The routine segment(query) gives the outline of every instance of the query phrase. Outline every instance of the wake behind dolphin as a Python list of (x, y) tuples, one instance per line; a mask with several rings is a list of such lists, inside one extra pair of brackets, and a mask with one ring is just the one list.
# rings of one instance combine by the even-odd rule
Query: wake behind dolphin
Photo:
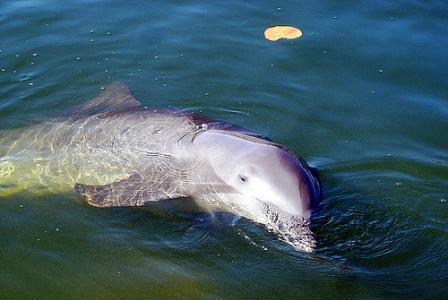
[(313, 206), (320, 197), (320, 186), (317, 178), (310, 167), (296, 155), (283, 147), (247, 130), (228, 124), (211, 120), (193, 113), (154, 110), (143, 107), (130, 93), (127, 87), (120, 83), (114, 83), (106, 88), (100, 95), (85, 105), (76, 113), (67, 118), (56, 119), (27, 128), (0, 133), (0, 199), (21, 192), (35, 194), (57, 193), (76, 190), (90, 204), (97, 207), (132, 206), (143, 206), (146, 202), (183, 198), (190, 198), (207, 211), (226, 211), (264, 225), (298, 250), (312, 252), (316, 244), (308, 225)]

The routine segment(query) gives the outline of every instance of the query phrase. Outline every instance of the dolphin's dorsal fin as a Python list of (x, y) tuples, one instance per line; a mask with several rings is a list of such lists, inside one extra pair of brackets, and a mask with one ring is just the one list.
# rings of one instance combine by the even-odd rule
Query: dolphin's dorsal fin
[(131, 94), (128, 87), (124, 84), (117, 81), (105, 87), (103, 91), (95, 98), (83, 105), (75, 114), (78, 115), (91, 115), (100, 113), (111, 112), (122, 112), (140, 108), (142, 108), (141, 103), (134, 98)]

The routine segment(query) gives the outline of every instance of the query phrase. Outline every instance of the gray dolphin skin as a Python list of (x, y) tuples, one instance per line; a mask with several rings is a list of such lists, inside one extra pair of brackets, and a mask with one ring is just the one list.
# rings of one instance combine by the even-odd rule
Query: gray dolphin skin
[(149, 202), (180, 198), (190, 198), (200, 207), (209, 212), (229, 212), (264, 225), (281, 239), (301, 251), (311, 252), (315, 247), (315, 241), (308, 225), (313, 206), (320, 197), (320, 184), (312, 169), (300, 158), (280, 145), (273, 143), (250, 131), (228, 124), (211, 120), (193, 113), (157, 110), (143, 107), (130, 93), (127, 87), (120, 83), (114, 83), (68, 118), (55, 119), (26, 128), (0, 132), (0, 199), (18, 193), (45, 194), (77, 191), (91, 206), (108, 207), (142, 206)]

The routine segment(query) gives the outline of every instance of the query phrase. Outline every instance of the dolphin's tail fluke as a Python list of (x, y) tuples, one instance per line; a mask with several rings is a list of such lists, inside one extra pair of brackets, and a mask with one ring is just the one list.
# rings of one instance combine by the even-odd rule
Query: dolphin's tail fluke
[(18, 188), (16, 186), (11, 180), (14, 172), (15, 172), (15, 166), (3, 156), (0, 156), (0, 198), (5, 198), (14, 194), (17, 193)]

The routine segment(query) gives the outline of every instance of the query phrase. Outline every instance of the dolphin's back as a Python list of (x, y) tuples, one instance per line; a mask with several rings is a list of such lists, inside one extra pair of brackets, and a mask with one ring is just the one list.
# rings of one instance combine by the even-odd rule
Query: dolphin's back
[[(163, 181), (165, 185), (170, 183), (169, 177), (182, 179), (182, 170), (189, 167), (187, 162), (179, 159), (184, 151), (188, 140), (182, 138), (195, 132), (196, 126), (193, 120), (186, 115), (172, 112), (161, 112), (134, 106), (131, 110), (100, 111), (92, 115), (78, 114), (65, 119), (58, 119), (33, 126), (3, 137), (1, 141), (2, 149), (0, 160), (0, 190), (15, 184), (14, 190), (38, 190), (50, 188), (55, 191), (71, 189), (77, 184), (90, 185), (107, 185), (136, 175), (148, 181), (148, 185)], [(164, 186), (169, 191), (170, 187)]]

